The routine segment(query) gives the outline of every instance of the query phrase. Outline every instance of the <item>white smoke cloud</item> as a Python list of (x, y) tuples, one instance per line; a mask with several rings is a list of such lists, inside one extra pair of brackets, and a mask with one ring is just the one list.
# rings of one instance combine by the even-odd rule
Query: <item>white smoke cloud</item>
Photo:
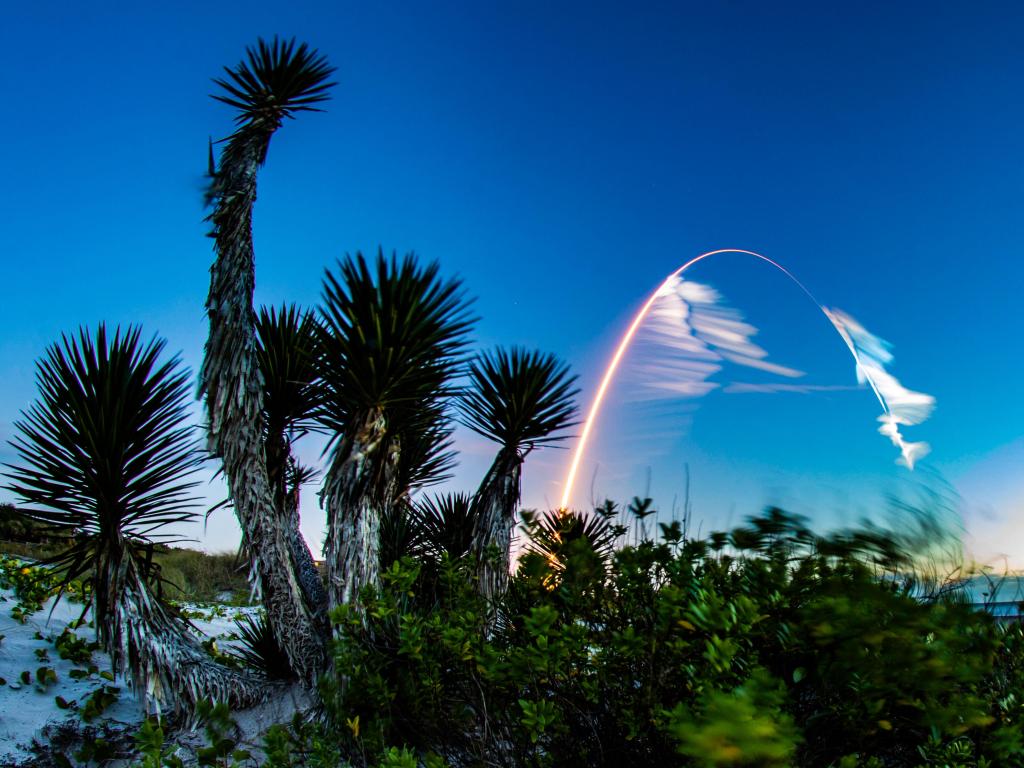
[(935, 407), (935, 398), (927, 394), (910, 390), (902, 385), (898, 379), (885, 369), (893, 360), (890, 343), (871, 333), (852, 317), (841, 310), (822, 308), (846, 343), (855, 359), (858, 383), (870, 385), (883, 408), (883, 413), (878, 419), (881, 423), (879, 432), (890, 439), (902, 454), (898, 462), (913, 470), (915, 462), (931, 452), (927, 442), (907, 442), (899, 428), (918, 425), (929, 418)]

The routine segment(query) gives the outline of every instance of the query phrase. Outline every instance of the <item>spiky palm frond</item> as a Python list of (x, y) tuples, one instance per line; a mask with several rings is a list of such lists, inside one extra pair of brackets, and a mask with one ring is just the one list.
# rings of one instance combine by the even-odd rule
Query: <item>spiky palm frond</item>
[(303, 311), (293, 304), (282, 305), (281, 309), (261, 307), (256, 322), (256, 357), (263, 380), (263, 407), (267, 432), (283, 434), (308, 427), (317, 407), (319, 399), (319, 379), (317, 371), (317, 349), (316, 320), (312, 313)]
[(289, 488), (295, 491), (304, 485), (311, 483), (317, 479), (321, 473), (319, 469), (299, 463), (298, 461), (293, 460), (289, 462), (286, 473), (286, 481)]
[(213, 98), (237, 109), (236, 122), (240, 124), (261, 121), (277, 124), (284, 118), (302, 111), (321, 111), (313, 106), (329, 99), (327, 92), (335, 83), (326, 80), (336, 70), (315, 50), (303, 43), (296, 47), (295, 40), (281, 41), (276, 36), (270, 44), (260, 38), (255, 48), (246, 47), (247, 58), (233, 68), (225, 67), (226, 78), (217, 78), (213, 80), (226, 94), (212, 94)]
[(338, 274), (326, 271), (318, 329), (324, 397), (321, 413), (325, 426), (340, 434), (352, 426), (354, 418), (371, 413), (387, 414), (396, 409), (409, 408), (452, 393), (452, 379), (458, 367), (472, 321), (459, 279), (441, 280), (436, 261), (421, 267), (412, 253), (398, 261), (396, 254), (387, 259), (380, 251), (373, 270), (361, 253), (338, 264)]
[(527, 550), (544, 558), (556, 573), (563, 571), (574, 550), (582, 544), (604, 563), (610, 559), (615, 549), (616, 535), (614, 528), (606, 518), (596, 514), (586, 514), (565, 510), (558, 510), (541, 513), (523, 510), (524, 523), (522, 528), (527, 538)]
[(297, 514), (298, 507), (295, 498), (299, 488), (297, 481), (305, 478), (296, 473), (292, 447), (295, 439), (308, 429), (318, 404), (319, 382), (317, 371), (317, 343), (315, 331), (316, 319), (309, 313), (303, 313), (294, 305), (283, 305), (280, 310), (261, 308), (256, 324), (256, 359), (262, 379), (264, 450), (267, 472), (279, 514)]
[(99, 559), (114, 541), (123, 539), (127, 547), (140, 547), (169, 536), (160, 529), (193, 519), (197, 504), (190, 491), (197, 483), (190, 478), (203, 459), (188, 420), (189, 382), (176, 357), (161, 363), (162, 340), (141, 341), (139, 328), (118, 329), (110, 339), (102, 323), (93, 338), (85, 329), (49, 347), (37, 370), (39, 398), (14, 425), (19, 434), (11, 441), (21, 463), (7, 466), (8, 488), (28, 505), (23, 511), (29, 519), (50, 528), (68, 540), (69, 548), (49, 561), (58, 566), (68, 581), (94, 573)]
[(416, 524), (422, 533), (427, 553), (432, 557), (439, 560), (444, 553), (454, 560), (465, 556), (471, 549), (476, 512), (470, 495), (458, 493), (427, 496), (417, 500), (413, 507)]
[(405, 503), (398, 503), (389, 506), (381, 516), (379, 535), (380, 542), (379, 557), (381, 569), (387, 569), (396, 561), (404, 557), (421, 558), (424, 553), (425, 540), (422, 529), (417, 523), (412, 509)]
[(297, 677), (289, 663), (287, 655), (275, 638), (266, 617), (263, 613), (245, 615), (235, 622), (240, 644), (228, 653), (239, 659), (247, 667), (267, 679), (284, 681), (293, 680)]
[(403, 410), (392, 419), (399, 424), (398, 443), (401, 449), (396, 471), (395, 485), (399, 496), (407, 496), (419, 489), (446, 481), (455, 467), (457, 455), (453, 448), (451, 419), (447, 403), (440, 399), (432, 399)]
[(573, 425), (577, 409), (574, 399), (580, 390), (573, 387), (576, 377), (570, 374), (568, 367), (553, 355), (513, 348), (509, 350), (500, 349), (480, 355), (469, 365), (470, 385), (461, 402), (462, 421), (468, 428), (506, 448), (529, 451), (536, 446), (561, 440), (566, 436), (553, 434)]

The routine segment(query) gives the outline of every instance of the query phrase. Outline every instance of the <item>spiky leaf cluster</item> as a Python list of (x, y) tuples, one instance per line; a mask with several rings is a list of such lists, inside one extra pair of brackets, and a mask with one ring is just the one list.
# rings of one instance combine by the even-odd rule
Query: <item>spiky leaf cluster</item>
[(181, 370), (177, 356), (161, 363), (162, 340), (141, 341), (139, 328), (117, 329), (111, 339), (101, 323), (93, 338), (85, 329), (49, 347), (36, 372), (40, 397), (15, 424), (18, 433), (11, 442), (20, 463), (7, 466), (8, 488), (25, 502), (24, 513), (34, 522), (45, 525), (70, 541), (70, 548), (54, 558), (68, 581), (89, 574), (101, 552), (122, 539), (128, 545), (149, 544), (164, 526), (192, 520), (196, 504), (190, 492), (196, 483), (190, 479), (202, 460), (188, 417), (189, 388), (187, 371)]
[(239, 659), (249, 668), (267, 679), (287, 681), (294, 680), (296, 676), (289, 663), (287, 655), (274, 637), (265, 615), (260, 613), (245, 615), (234, 623), (239, 637), (239, 643), (231, 653)]
[(414, 509), (415, 519), (421, 531), (428, 554), (437, 559), (446, 554), (453, 559), (461, 558), (469, 552), (472, 544), (472, 534), (477, 514), (471, 496), (461, 493), (451, 493), (423, 497), (417, 500)]
[(311, 313), (302, 311), (292, 303), (279, 308), (261, 308), (256, 323), (256, 357), (263, 380), (263, 405), (266, 427), (269, 432), (284, 434), (293, 430), (302, 430), (308, 426), (317, 407), (319, 394), (318, 385), (316, 319)]
[(398, 426), (398, 440), (401, 447), (401, 455), (397, 466), (396, 487), (406, 494), (425, 487), (435, 485), (450, 479), (457, 462), (457, 455), (453, 448), (452, 429), (448, 403), (443, 399), (433, 398), (423, 403), (421, 408), (410, 410), (407, 417)]
[(608, 520), (598, 514), (586, 514), (564, 510), (556, 510), (540, 513), (524, 509), (523, 514), (524, 522), (523, 529), (528, 540), (527, 550), (544, 558), (555, 572), (563, 570), (567, 559), (579, 541), (585, 541), (588, 549), (593, 551), (602, 561), (607, 561), (613, 553), (617, 538), (615, 530)]
[(327, 79), (335, 70), (322, 55), (304, 43), (296, 46), (295, 40), (281, 41), (276, 36), (270, 44), (260, 38), (255, 48), (247, 46), (247, 57), (233, 68), (225, 67), (226, 77), (213, 80), (226, 94), (212, 94), (212, 98), (227, 104), (238, 110), (234, 120), (241, 125), (261, 122), (277, 126), (285, 117), (293, 117), (296, 112), (320, 110), (313, 106), (328, 99), (327, 91), (335, 84)]
[(470, 386), (461, 403), (462, 422), (475, 432), (505, 447), (528, 451), (536, 446), (561, 440), (565, 435), (554, 434), (573, 425), (577, 409), (574, 400), (579, 391), (573, 385), (577, 377), (570, 375), (568, 366), (551, 354), (514, 348), (510, 350), (501, 349), (481, 355), (470, 364)]
[(340, 434), (358, 419), (373, 413), (383, 414), (392, 424), (417, 423), (422, 430), (446, 416), (442, 403), (455, 392), (453, 379), (460, 365), (472, 321), (459, 279), (441, 280), (436, 261), (421, 267), (411, 253), (400, 260), (394, 254), (388, 259), (380, 251), (372, 268), (361, 254), (338, 263), (337, 272), (326, 271), (318, 331), (321, 359), (320, 370), (324, 386), (321, 420), (328, 429)]

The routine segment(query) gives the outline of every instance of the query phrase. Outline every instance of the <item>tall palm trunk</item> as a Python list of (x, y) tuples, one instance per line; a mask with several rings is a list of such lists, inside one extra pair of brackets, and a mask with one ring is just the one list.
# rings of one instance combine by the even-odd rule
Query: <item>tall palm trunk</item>
[(299, 677), (311, 682), (325, 663), (324, 640), (299, 582), (290, 528), (276, 511), (274, 496), (267, 469), (263, 441), (262, 384), (255, 352), (255, 314), (253, 306), (255, 271), (252, 231), (252, 212), (256, 197), (257, 174), (279, 120), (254, 120), (235, 133), (226, 145), (213, 187), (217, 205), (212, 216), (216, 253), (207, 305), (210, 327), (200, 379), (209, 418), (209, 449), (221, 458), (233, 505), (252, 557), (254, 585), (259, 589), (273, 633)]
[(510, 567), (512, 530), (515, 524), (515, 513), (520, 499), (522, 459), (514, 448), (504, 447), (499, 453), (486, 475), (474, 499), (475, 513), (471, 550), (476, 555), (478, 586), (481, 595), (488, 599), (495, 599), (503, 595), (507, 587)]
[(327, 509), (328, 531), (324, 554), (327, 561), (328, 583), (328, 598), (331, 608), (354, 602), (362, 588), (376, 583), (380, 569), (380, 531), (381, 511), (393, 494), (393, 479), (397, 458), (397, 448), (384, 458), (382, 467), (380, 453), (387, 450), (385, 438), (386, 427), (383, 415), (373, 414), (365, 419), (352, 437), (344, 436), (342, 448), (336, 455), (324, 484), (324, 505)]
[[(289, 450), (287, 460), (289, 471), (284, 473), (284, 492), (280, 501), (279, 511), (288, 527), (293, 558), (296, 565), (299, 582), (309, 606), (316, 618), (321, 631), (325, 634), (329, 632), (327, 611), (328, 607), (328, 597), (311, 551), (301, 531), (299, 506), (300, 494), (300, 480), (297, 475), (296, 463)], [(293, 480), (288, 481), (289, 474)]]
[(105, 616), (107, 620), (97, 622), (97, 633), (102, 647), (110, 653), (115, 671), (129, 676), (136, 694), (147, 707), (151, 702), (157, 711), (168, 699), (177, 708), (193, 712), (197, 701), (211, 698), (234, 707), (250, 706), (264, 700), (269, 690), (266, 683), (239, 671), (216, 663), (186, 630), (180, 619), (174, 618), (150, 590), (133, 553), (120, 540), (113, 543), (103, 565), (106, 574), (95, 582), (105, 588), (96, 594), (97, 616)]
[(306, 599), (320, 626), (326, 631), (328, 599), (315, 561), (299, 526), (300, 519), (296, 505), (292, 507), (290, 512), (286, 516), (286, 521), (289, 526), (289, 533), (293, 557), (296, 563), (298, 580)]
[(328, 596), (331, 609), (346, 604), (354, 604), (364, 586), (377, 583), (379, 572), (381, 511), (394, 493), (394, 478), (398, 455), (397, 441), (386, 439), (385, 417), (378, 412), (364, 418), (359, 428), (350, 436), (345, 436), (325, 479), (323, 495), (328, 521), (325, 557), (328, 576)]

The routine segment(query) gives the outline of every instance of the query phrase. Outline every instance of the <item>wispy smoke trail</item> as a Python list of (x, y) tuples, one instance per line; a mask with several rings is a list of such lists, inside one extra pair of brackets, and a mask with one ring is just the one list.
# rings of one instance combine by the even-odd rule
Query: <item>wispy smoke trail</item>
[(710, 380), (728, 362), (790, 379), (804, 376), (802, 371), (768, 361), (768, 352), (752, 341), (759, 330), (746, 321), (740, 311), (725, 304), (722, 295), (710, 286), (676, 277), (663, 285), (650, 309), (646, 323), (637, 340), (641, 346), (650, 345), (656, 349), (656, 356), (648, 356), (654, 361), (636, 368), (650, 399), (675, 396), (700, 397), (722, 385)]
[(731, 394), (741, 394), (756, 393), (760, 394), (777, 393), (785, 393), (806, 394), (820, 392), (831, 392), (856, 390), (861, 388), (851, 385), (828, 385), (794, 384), (751, 383), (737, 382), (728, 385), (723, 388), (723, 392)]
[(885, 367), (892, 362), (891, 344), (871, 333), (852, 317), (841, 310), (823, 308), (825, 313), (846, 343), (856, 361), (858, 383), (870, 385), (883, 408), (884, 413), (878, 419), (881, 423), (878, 432), (888, 437), (901, 453), (900, 462), (912, 470), (916, 462), (931, 451), (927, 442), (907, 442), (900, 431), (900, 426), (916, 426), (928, 419), (935, 407), (935, 398), (925, 393), (911, 391), (902, 385)]
[[(726, 361), (792, 380), (804, 376), (802, 371), (769, 361), (767, 351), (752, 341), (759, 329), (747, 321), (739, 310), (726, 305), (722, 295), (712, 287), (677, 276), (663, 284), (658, 292), (637, 342), (654, 347), (657, 354), (644, 356), (654, 361), (637, 367), (648, 399), (679, 397), (699, 398), (723, 385), (713, 380)], [(885, 368), (894, 360), (888, 342), (867, 331), (859, 322), (841, 310), (821, 307), (847, 345), (855, 360), (858, 384), (871, 387), (883, 409), (879, 432), (890, 439), (900, 452), (898, 462), (910, 468), (931, 450), (926, 442), (907, 442), (899, 428), (916, 425), (926, 420), (934, 409), (935, 398), (930, 395), (909, 390)], [(732, 383), (723, 388), (726, 393), (804, 393), (850, 389), (846, 386), (767, 382), (763, 383)]]
[[(802, 372), (767, 362), (765, 352), (749, 340), (757, 330), (745, 322), (737, 312), (723, 314), (721, 307), (712, 308), (720, 297), (713, 289), (679, 279), (689, 268), (706, 259), (722, 254), (745, 255), (769, 264), (792, 280), (830, 319), (847, 344), (857, 363), (858, 378), (871, 386), (883, 408), (881, 431), (900, 448), (902, 463), (909, 467), (930, 449), (925, 443), (906, 443), (898, 428), (923, 422), (934, 408), (934, 397), (909, 391), (884, 369), (892, 359), (887, 343), (869, 333), (844, 313), (825, 309), (799, 280), (783, 266), (765, 255), (745, 249), (726, 248), (705, 252), (687, 261), (671, 273), (647, 299), (637, 312), (618, 343), (596, 390), (565, 477), (560, 508), (568, 507), (581, 461), (605, 397), (625, 354), (645, 319), (652, 310), (663, 312), (663, 319), (685, 322), (687, 340), (677, 341), (680, 351), (693, 351), (696, 361), (676, 360), (675, 367), (684, 373), (675, 383), (662, 381), (660, 389), (699, 396), (720, 386), (708, 379), (721, 369), (720, 361), (726, 360), (783, 376), (800, 377)], [(690, 301), (704, 304), (706, 323), (690, 319)], [(678, 324), (672, 331), (679, 334)], [(695, 295), (685, 295), (693, 289)]]

